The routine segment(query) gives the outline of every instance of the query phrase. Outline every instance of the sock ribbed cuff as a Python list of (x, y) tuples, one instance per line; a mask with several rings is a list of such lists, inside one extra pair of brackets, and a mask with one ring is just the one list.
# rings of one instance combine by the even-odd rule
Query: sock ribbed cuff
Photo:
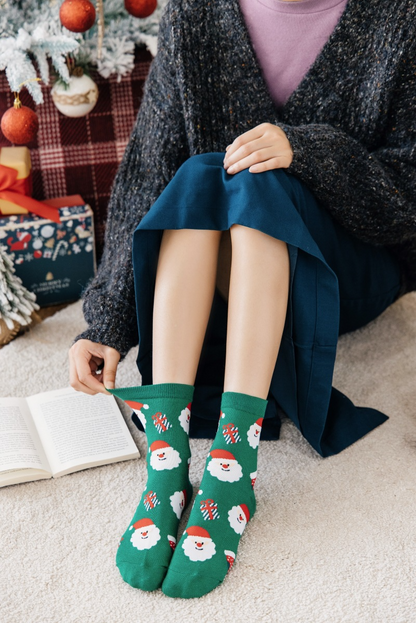
[(194, 392), (194, 386), (185, 384), (175, 383), (159, 383), (161, 384), (135, 386), (122, 388), (110, 389), (106, 388), (107, 391), (115, 395), (121, 399), (131, 399), (132, 393), (138, 398), (142, 397), (147, 399), (158, 398), (182, 398), (191, 400)]
[(223, 393), (221, 401), (221, 409), (225, 410), (229, 407), (253, 414), (264, 415), (268, 402), (268, 400), (242, 393), (229, 391)]

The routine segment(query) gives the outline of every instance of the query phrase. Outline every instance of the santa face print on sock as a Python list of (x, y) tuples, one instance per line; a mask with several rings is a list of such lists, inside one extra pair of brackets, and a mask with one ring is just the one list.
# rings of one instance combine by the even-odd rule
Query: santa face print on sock
[(135, 412), (139, 419), (142, 425), (144, 430), (146, 430), (146, 418), (144, 413), (143, 413), (142, 409), (149, 409), (149, 405), (141, 403), (136, 401), (126, 400), (126, 404)]
[(241, 479), (243, 474), (241, 465), (237, 461), (232, 453), (225, 450), (216, 449), (210, 452), (211, 459), (207, 467), (212, 476), (224, 482), (235, 482)]
[(144, 550), (149, 549), (156, 545), (160, 538), (160, 529), (149, 519), (141, 519), (133, 524), (130, 528), (130, 530), (135, 529), (130, 539), (133, 546), (139, 550)]
[(248, 507), (244, 504), (242, 504), (237, 506), (233, 506), (228, 513), (228, 520), (230, 525), (237, 534), (242, 535), (250, 517), (250, 513)]
[(185, 554), (191, 561), (202, 562), (210, 559), (215, 555), (216, 551), (215, 544), (206, 529), (196, 526), (191, 526), (186, 529), (185, 533), (187, 535), (182, 545)]
[(247, 433), (247, 439), (250, 446), (254, 449), (258, 448), (262, 428), (263, 418), (259, 418), (256, 422), (251, 425)]
[(179, 520), (186, 505), (186, 491), (184, 490), (182, 491), (177, 491), (172, 495), (170, 497), (170, 503), (174, 512)]
[(185, 432), (185, 433), (189, 434), (190, 421), (191, 413), (191, 403), (189, 403), (187, 407), (181, 411), (181, 413), (178, 418), (181, 426)]
[(149, 448), (150, 458), (150, 464), (153, 469), (158, 471), (165, 470), (171, 470), (177, 468), (181, 462), (180, 453), (167, 443), (160, 440), (153, 442)]

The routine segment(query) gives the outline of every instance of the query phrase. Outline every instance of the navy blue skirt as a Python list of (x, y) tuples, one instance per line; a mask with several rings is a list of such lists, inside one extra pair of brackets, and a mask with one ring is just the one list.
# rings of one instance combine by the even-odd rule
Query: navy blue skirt
[[(210, 153), (191, 157), (181, 167), (135, 230), (133, 242), (133, 261), (139, 341), (137, 363), (144, 385), (152, 385), (152, 326), (155, 279), (161, 239), (165, 229), (185, 229), (227, 230), (235, 223), (259, 230), (288, 244), (290, 263), (289, 303), (282, 341), (271, 383), (262, 434), (262, 439), (279, 439), (281, 412), (289, 417), (316, 451), (324, 457), (338, 453), (389, 418), (375, 409), (355, 406), (345, 395), (332, 387), (333, 371), (339, 334), (357, 329), (375, 318), (396, 299), (400, 288), (400, 270), (397, 261), (386, 249), (361, 242), (336, 222), (301, 181), (280, 168), (255, 175), (246, 170), (230, 176), (223, 168), (224, 153)], [(214, 437), (217, 428), (225, 368), (227, 304), (216, 289), (195, 382), (190, 434), (194, 437)], [(133, 415), (134, 423), (142, 430), (138, 417)]]

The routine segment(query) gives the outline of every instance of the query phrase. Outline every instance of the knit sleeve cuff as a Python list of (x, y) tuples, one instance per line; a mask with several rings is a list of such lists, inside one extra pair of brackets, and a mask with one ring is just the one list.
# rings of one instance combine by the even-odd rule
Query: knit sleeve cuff
[(287, 172), (301, 177), (306, 176), (310, 167), (310, 159), (312, 155), (309, 154), (308, 143), (305, 139), (304, 135), (299, 128), (280, 123), (276, 124), (284, 131), (292, 149), (293, 155), (291, 165), (287, 168)]
[(73, 343), (81, 339), (85, 339), (113, 348), (119, 352), (121, 357), (120, 361), (124, 359), (130, 349), (138, 344), (138, 338), (137, 331), (128, 330), (128, 327), (112, 326), (108, 321), (98, 324), (100, 325), (92, 325), (74, 338)]

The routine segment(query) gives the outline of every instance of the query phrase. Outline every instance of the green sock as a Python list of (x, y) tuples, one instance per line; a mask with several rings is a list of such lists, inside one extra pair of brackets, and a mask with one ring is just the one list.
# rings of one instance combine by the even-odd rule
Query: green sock
[(256, 504), (253, 490), (257, 472), (257, 452), (263, 417), (267, 406), (267, 400), (245, 394), (234, 392), (226, 392), (222, 394), (221, 413), (217, 433), (207, 459), (206, 466), (198, 494), (195, 500), (186, 529), (175, 551), (161, 590), (170, 597), (192, 598), (201, 596), (211, 591), (221, 583), (234, 563), (239, 541), (246, 525), (255, 512)]
[(137, 414), (145, 429), (148, 443), (147, 459), (148, 478), (146, 486), (134, 515), (120, 542), (115, 561), (124, 580), (132, 586), (149, 592), (160, 587), (167, 570), (175, 545), (180, 516), (192, 497), (192, 487), (189, 480), (190, 449), (188, 436), (191, 405), (195, 386), (173, 383), (160, 384), (108, 390), (126, 402)]

